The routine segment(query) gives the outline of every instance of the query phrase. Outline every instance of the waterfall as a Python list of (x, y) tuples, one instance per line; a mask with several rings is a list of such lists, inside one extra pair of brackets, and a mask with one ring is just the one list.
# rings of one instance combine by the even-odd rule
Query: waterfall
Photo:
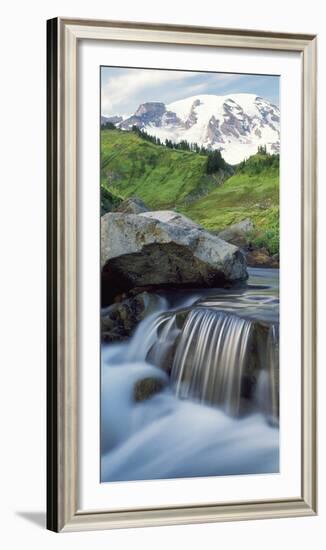
[[(158, 479), (199, 476), (268, 473), (279, 472), (278, 433), (276, 416), (278, 385), (278, 324), (259, 324), (255, 321), (242, 318), (234, 314), (200, 306), (189, 310), (168, 311), (160, 310), (144, 319), (129, 342), (108, 346), (103, 354), (101, 413), (101, 481), (121, 481), (143, 479)], [(135, 402), (133, 397), (135, 384), (145, 378), (161, 379), (166, 385), (166, 389), (141, 402)], [(256, 391), (247, 396), (244, 387), (248, 378), (257, 380)], [(243, 415), (245, 404), (251, 414)]]
[(156, 343), (158, 330), (165, 321), (165, 317), (162, 316), (162, 312), (166, 311), (168, 306), (167, 302), (164, 298), (160, 298), (158, 304), (156, 311), (147, 316), (138, 326), (128, 348), (126, 359), (128, 361), (145, 360), (147, 354), (151, 347)]
[(176, 350), (171, 373), (172, 380), (175, 386), (176, 394), (182, 398), (192, 397), (200, 401), (213, 404), (219, 404), (228, 414), (237, 415), (240, 411), (241, 385), (242, 379), (249, 357), (252, 321), (211, 309), (205, 308), (196, 308), (189, 314)]
[[(200, 290), (185, 292), (163, 292), (149, 302), (148, 312), (129, 339), (103, 345), (101, 356), (101, 482), (182, 478), (187, 477), (277, 473), (279, 469), (279, 431), (278, 427), (279, 389), (279, 328), (278, 305), (274, 288), (277, 273), (272, 272), (271, 286), (266, 288), (267, 275), (271, 278), (270, 270), (256, 270), (257, 276), (253, 281), (260, 282), (262, 286), (230, 293), (222, 291)], [(148, 397), (140, 401), (135, 398), (135, 388), (145, 380), (160, 381), (162, 390), (148, 393)]]
[(256, 395), (256, 399), (259, 409), (263, 411), (272, 424), (278, 423), (279, 411), (279, 327), (273, 324), (269, 327), (266, 342), (266, 349), (262, 368), (258, 376), (258, 381)]
[(147, 362), (166, 371), (170, 376), (172, 385), (177, 396), (182, 399), (190, 399), (217, 406), (230, 415), (237, 416), (244, 412), (259, 408), (271, 422), (277, 421), (279, 405), (278, 324), (274, 323), (267, 325), (256, 320), (244, 318), (232, 313), (201, 306), (197, 306), (190, 310), (167, 311), (163, 309), (145, 319), (138, 328), (130, 344), (127, 358)]
[(173, 351), (177, 337), (180, 333), (180, 330), (177, 326), (176, 319), (176, 315), (173, 314), (169, 317), (160, 317), (157, 321), (157, 337), (155, 343), (149, 351), (146, 358), (153, 364), (162, 368), (166, 366)]

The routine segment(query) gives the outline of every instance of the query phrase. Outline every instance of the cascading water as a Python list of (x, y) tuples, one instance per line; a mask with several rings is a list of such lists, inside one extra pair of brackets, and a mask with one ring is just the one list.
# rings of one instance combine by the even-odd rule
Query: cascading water
[[(277, 472), (279, 467), (279, 451), (277, 423), (278, 407), (278, 306), (270, 290), (233, 293), (229, 300), (226, 293), (217, 295), (190, 293), (181, 301), (171, 295), (159, 298), (155, 312), (147, 316), (138, 326), (132, 338), (125, 342), (105, 346), (102, 353), (101, 412), (101, 481), (108, 481)], [(149, 379), (160, 380), (165, 389), (141, 402), (135, 402), (135, 385)], [(238, 312), (245, 309), (246, 302), (246, 318), (239, 316)], [(266, 270), (255, 270), (264, 276)]]
[(212, 404), (219, 404), (228, 414), (238, 414), (240, 410), (240, 403), (242, 376), (248, 360), (252, 322), (234, 315), (205, 308), (199, 308), (193, 310), (188, 317), (176, 350), (171, 375), (172, 380), (175, 385), (177, 395), (183, 398), (192, 397), (200, 401)]
[[(235, 314), (201, 306), (192, 308), (186, 317), (183, 328), (178, 327), (178, 312), (165, 312), (149, 319), (150, 323), (147, 327), (148, 335), (144, 339), (141, 358), (158, 367), (169, 372), (173, 389), (178, 397), (184, 399), (193, 399), (200, 402), (218, 406), (228, 414), (236, 416), (246, 411), (256, 408), (265, 414), (271, 422), (278, 422), (278, 325), (272, 322), (260, 332), (257, 328), (257, 321), (240, 317)], [(249, 385), (254, 395), (247, 396)], [(257, 345), (257, 333), (261, 335)]]
[(269, 328), (266, 343), (266, 347), (264, 357), (262, 362), (263, 366), (258, 375), (258, 379), (256, 395), (256, 400), (259, 408), (267, 417), (270, 423), (277, 424), (279, 415), (279, 330), (277, 324), (272, 324)]

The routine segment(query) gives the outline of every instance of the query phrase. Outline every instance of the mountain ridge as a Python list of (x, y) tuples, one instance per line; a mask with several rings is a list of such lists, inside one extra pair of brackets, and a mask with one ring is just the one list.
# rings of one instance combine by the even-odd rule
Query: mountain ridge
[(184, 140), (190, 143), (195, 143), (208, 149), (216, 149), (220, 150), (224, 159), (230, 164), (237, 164), (255, 153), (259, 146), (266, 146), (266, 150), (270, 153), (278, 153), (280, 144), (280, 115), (278, 107), (269, 101), (255, 94), (238, 93), (225, 95), (203, 94), (192, 96), (167, 104), (160, 102), (149, 101), (139, 105), (134, 114), (124, 119), (120, 116), (101, 117), (101, 123), (105, 124), (109, 122), (121, 129), (128, 130), (135, 126), (158, 138), (162, 141), (171, 140), (176, 143)]

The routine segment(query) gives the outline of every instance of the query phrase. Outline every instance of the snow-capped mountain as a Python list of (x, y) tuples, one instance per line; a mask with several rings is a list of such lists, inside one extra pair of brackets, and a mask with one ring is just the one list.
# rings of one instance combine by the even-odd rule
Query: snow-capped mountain
[(201, 95), (189, 97), (166, 105), (161, 102), (149, 102), (141, 104), (133, 115), (123, 120), (114, 120), (115, 116), (108, 118), (118, 127), (128, 130), (134, 125), (163, 140), (169, 139), (176, 143), (182, 140), (212, 149), (220, 149), (223, 157), (229, 164), (235, 164), (255, 153), (259, 145), (266, 145), (267, 151), (274, 153), (279, 152), (280, 136), (280, 116), (279, 109), (268, 100), (253, 94), (241, 93), (226, 95)]

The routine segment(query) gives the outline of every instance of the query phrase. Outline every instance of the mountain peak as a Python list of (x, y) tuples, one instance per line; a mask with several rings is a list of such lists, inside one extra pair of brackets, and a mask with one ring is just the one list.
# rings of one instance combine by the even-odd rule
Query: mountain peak
[(177, 143), (183, 140), (203, 146), (209, 149), (220, 149), (225, 160), (231, 164), (237, 164), (257, 151), (258, 146), (266, 146), (268, 152), (277, 153), (279, 149), (280, 130), (279, 125), (279, 109), (268, 100), (255, 94), (247, 93), (236, 93), (227, 95), (205, 94), (195, 95), (178, 100), (167, 105), (162, 102), (146, 102), (140, 105), (133, 115), (116, 125), (123, 129), (130, 129), (134, 125), (159, 138), (163, 141), (167, 139)]
[(165, 104), (161, 102), (145, 102), (147, 103), (140, 104), (138, 108), (135, 113), (135, 116), (141, 116), (145, 114), (162, 114), (165, 112), (166, 108), (165, 109)]

